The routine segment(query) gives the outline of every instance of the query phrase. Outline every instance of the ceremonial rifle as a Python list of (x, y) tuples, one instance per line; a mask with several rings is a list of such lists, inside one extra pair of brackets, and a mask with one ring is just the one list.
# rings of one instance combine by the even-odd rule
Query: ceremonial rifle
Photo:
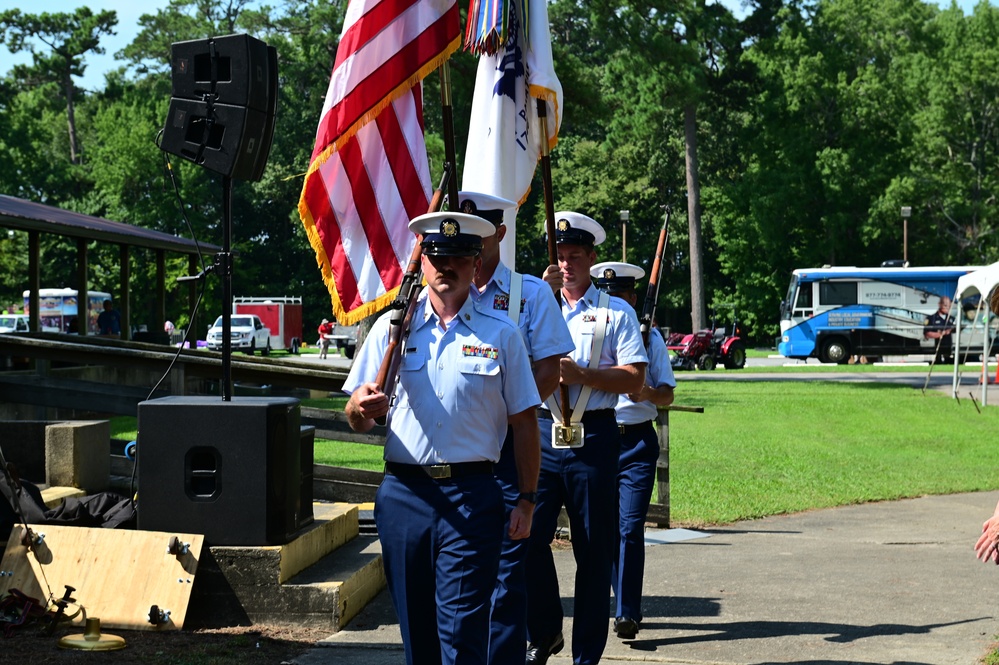
[[(398, 376), (401, 359), (422, 285), (422, 272), (421, 267), (422, 247), (418, 238), (398, 292), (392, 306), (395, 310), (390, 321), (388, 345), (375, 381), (384, 394), (391, 400)], [(445, 146), (445, 163), (441, 181), (430, 202), (428, 214), (438, 212), (442, 207), (445, 189), (448, 193), (449, 209), (456, 212), (458, 208), (458, 189), (453, 173), (456, 163), (456, 154), (453, 125), (453, 111), (449, 63), (445, 60), (440, 66), (442, 117)]]
[[(388, 344), (375, 380), (382, 392), (391, 398), (398, 376), (402, 355), (410, 329), (418, 298), (422, 285), (422, 271), (421, 267), (422, 247), (418, 237), (396, 298), (391, 306), (394, 310), (390, 320)], [(453, 166), (446, 162), (440, 183), (433, 195), (427, 213), (434, 213), (440, 210), (444, 197), (444, 192), (449, 180)]]
[(671, 210), (670, 206), (666, 204), (664, 223), (661, 230), (654, 260), (649, 276), (649, 281), (645, 301), (640, 319), (641, 329), (644, 344), (648, 346), (649, 336), (655, 317), (655, 311), (658, 299), (663, 263), (663, 255), (668, 242), (669, 231), (668, 227)]
[[(558, 265), (555, 220), (554, 199), (547, 122), (547, 103), (545, 99), (536, 99), (536, 105), (539, 122), (542, 173), (546, 219), (546, 228), (548, 244), (549, 265)], [(560, 382), (559, 386), (562, 409), (562, 422), (558, 432), (558, 437), (565, 445), (569, 445), (573, 442), (574, 436), (573, 429), (570, 422), (572, 409), (569, 399), (568, 386)], [(561, 289), (554, 294), (561, 309), (562, 301)]]

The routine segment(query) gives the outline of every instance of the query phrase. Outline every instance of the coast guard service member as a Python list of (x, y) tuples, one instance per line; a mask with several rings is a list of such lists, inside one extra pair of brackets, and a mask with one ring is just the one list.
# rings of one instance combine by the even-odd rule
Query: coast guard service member
[[(517, 207), (515, 202), (489, 195), (462, 191), (459, 195), (460, 211), (485, 218), (496, 226), (496, 234), (483, 237), (482, 265), (475, 275), (472, 296), (482, 309), (491, 310), (498, 316), (505, 316), (518, 325), (531, 359), (535, 384), (542, 400), (551, 395), (559, 383), (559, 359), (575, 348), (551, 288), (537, 276), (517, 274), (500, 260), (500, 244), (507, 231), (503, 211)], [(527, 598), (525, 563), (528, 545), (527, 539), (515, 540), (507, 536), (504, 540), (493, 598), (490, 626), (489, 661), (491, 665), (519, 664), (525, 662), (527, 635), (526, 622)], [(521, 495), (512, 433), (508, 431), (495, 472), (504, 493), (508, 514), (522, 501), (536, 501), (536, 496)]]
[[(665, 343), (659, 330), (651, 328), (646, 349), (649, 357), (645, 384), (639, 392), (620, 396), (616, 408), (616, 415), (621, 435), (621, 449), (618, 474), (619, 504), (619, 552), (612, 568), (612, 585), (616, 602), (614, 629), (620, 639), (635, 639), (643, 616), (641, 606), (645, 556), (644, 527), (656, 477), (656, 465), (660, 452), (658, 436), (653, 424), (659, 406), (667, 406), (673, 402), (676, 383)], [(599, 290), (621, 298), (635, 308), (638, 297), (635, 291), (635, 282), (646, 274), (640, 266), (619, 262), (603, 262), (592, 267), (591, 274)]]
[[(388, 414), (388, 430), (384, 454), (386, 475), (376, 494), (375, 519), (381, 541), (388, 587), (398, 616), (408, 665), (486, 663), (490, 605), (506, 519), (503, 496), (492, 472), (508, 427), (512, 427), (520, 466), (520, 491), (535, 493), (539, 447), (536, 408), (539, 402), (525, 346), (515, 324), (475, 305), (469, 294), (474, 272), (479, 266), (482, 237), (495, 233), (495, 227), (481, 218), (458, 213), (434, 213), (414, 218), (409, 229), (424, 236), (422, 266), (426, 282), (405, 346), (395, 394), (391, 402), (374, 381), (387, 345), (388, 319), (385, 315), (374, 325), (352, 367), (343, 389), (352, 394), (345, 410), (352, 429), (370, 431), (375, 419)], [(530, 532), (534, 504), (522, 500), (511, 513), (508, 530), (512, 539), (526, 538)]]
[(534, 525), (527, 562), (528, 588), (528, 663), (544, 663), (563, 648), (561, 600), (551, 546), (563, 504), (569, 517), (576, 567), (572, 648), (573, 663), (592, 664), (599, 662), (606, 643), (611, 574), (617, 531), (617, 473), (620, 436), (614, 412), (619, 394), (638, 392), (644, 383), (647, 360), (636, 315), (624, 301), (599, 293), (590, 280), (590, 268), (597, 261), (594, 247), (607, 237), (597, 221), (575, 212), (559, 212), (555, 218), (558, 265), (547, 268), (544, 280), (562, 294), (562, 312), (576, 346), (569, 358), (560, 359), (560, 382), (568, 386), (572, 417), (570, 430), (564, 429), (559, 390), (539, 412), (542, 442), (542, 458)]

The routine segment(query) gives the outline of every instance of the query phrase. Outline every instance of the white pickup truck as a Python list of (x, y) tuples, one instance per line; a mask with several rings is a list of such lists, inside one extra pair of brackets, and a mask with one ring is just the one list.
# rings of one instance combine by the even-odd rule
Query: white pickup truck
[[(265, 326), (257, 315), (231, 315), (230, 322), (231, 350), (241, 350), (252, 356), (258, 348), (263, 356), (269, 355), (271, 349), (269, 328)], [(222, 316), (219, 316), (208, 332), (206, 339), (206, 347), (211, 350), (221, 350), (223, 345), (222, 324)]]

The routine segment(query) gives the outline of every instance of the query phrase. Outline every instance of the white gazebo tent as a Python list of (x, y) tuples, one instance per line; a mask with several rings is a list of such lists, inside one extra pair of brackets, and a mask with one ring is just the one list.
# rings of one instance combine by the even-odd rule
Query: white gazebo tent
[[(989, 304), (991, 294), (999, 285), (999, 261), (979, 270), (967, 274), (959, 278), (955, 297), (951, 307), (958, 307), (954, 345), (954, 361), (952, 393), (956, 399), (958, 391), (960, 358), (971, 351), (971, 345), (977, 346), (977, 338), (972, 342), (972, 334), (962, 334), (962, 326), (967, 326), (969, 322), (962, 315), (960, 303), (963, 299), (979, 295), (979, 307), (975, 317), (975, 322), (982, 321), (982, 314), (984, 314), (983, 338), (981, 342), (981, 356), (983, 364), (982, 403), (987, 404), (988, 381), (987, 372), (987, 362), (992, 346), (992, 314)], [(967, 329), (966, 333), (973, 332)], [(961, 353), (964, 345), (964, 354)]]

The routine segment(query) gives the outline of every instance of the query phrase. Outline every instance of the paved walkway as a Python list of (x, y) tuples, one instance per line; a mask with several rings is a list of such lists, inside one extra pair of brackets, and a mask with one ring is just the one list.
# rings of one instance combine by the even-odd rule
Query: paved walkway
[[(975, 665), (999, 631), (999, 568), (975, 560), (972, 548), (984, 520), (993, 513), (999, 491), (860, 505), (744, 522), (705, 531), (706, 537), (647, 547), (645, 619), (637, 639), (623, 642), (611, 633), (603, 663), (632, 662), (745, 665), (792, 663), (816, 665)], [(385, 591), (343, 630), (295, 660), (295, 664), (346, 663), (353, 665), (399, 665), (404, 662), (399, 631)], [(571, 579), (575, 571), (570, 550), (556, 552), (566, 617), (565, 630), (567, 643), (571, 632)], [(570, 664), (567, 650), (549, 661), (553, 665)]]

